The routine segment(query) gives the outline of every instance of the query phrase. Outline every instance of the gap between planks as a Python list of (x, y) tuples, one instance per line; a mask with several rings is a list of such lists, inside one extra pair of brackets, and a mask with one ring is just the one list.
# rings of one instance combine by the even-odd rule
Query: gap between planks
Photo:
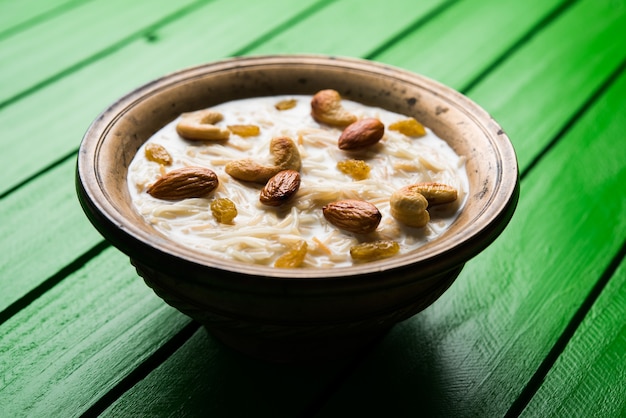
[[(620, 249), (615, 255), (605, 270), (570, 320), (562, 333), (526, 385), (520, 395), (508, 410), (506, 417), (516, 417), (520, 415), (540, 388), (545, 378), (574, 335), (577, 330), (617, 270), (626, 257), (626, 239)], [(554, 137), (530, 162), (520, 173), (520, 179), (525, 178), (552, 148), (573, 128), (576, 123), (593, 105), (626, 71), (626, 58), (621, 63), (596, 91), (582, 105), (566, 122)]]
[(89, 2), (94, 0), (71, 0), (66, 3), (60, 5), (44, 12), (38, 15), (35, 15), (9, 28), (0, 31), (0, 40), (6, 38), (37, 24), (62, 14), (82, 4)]
[[(577, 311), (551, 351), (530, 380), (521, 395), (509, 410), (509, 416), (514, 416), (522, 411), (541, 384), (543, 379), (571, 338), (574, 332), (610, 279), (617, 267), (626, 255), (626, 241), (581, 306)], [(85, 415), (106, 409), (108, 404), (163, 362), (174, 352), (198, 329), (199, 325), (192, 323), (187, 326), (122, 381), (89, 409)], [(109, 245), (103, 241), (98, 244), (16, 302), (0, 314), (0, 324), (16, 312), (50, 289), (70, 273), (90, 259), (95, 257)], [(520, 177), (524, 179), (542, 159), (588, 109), (609, 87), (626, 68), (626, 60), (617, 69), (589, 98), (567, 122), (553, 139), (531, 162), (521, 173)], [(470, 90), (482, 80), (503, 61), (568, 7), (578, 0), (571, 0), (564, 3), (536, 25), (523, 37), (476, 77), (466, 85), (463, 91)], [(351, 372), (365, 358), (365, 353), (339, 376), (305, 413), (306, 416), (314, 415), (317, 406), (323, 403)], [(42, 170), (19, 185), (0, 196), (2, 198), (50, 169), (74, 156), (77, 151), (73, 151)], [(92, 62), (89, 60), (70, 67), (71, 71), (64, 72), (45, 81), (51, 82)], [(98, 59), (124, 46), (119, 43), (91, 57), (92, 60)], [(254, 42), (233, 55), (242, 54), (254, 48), (259, 42)], [(182, 10), (156, 24), (152, 28), (170, 21), (174, 15), (179, 16)], [(272, 37), (282, 29), (278, 28), (267, 33), (264, 39)], [(126, 39), (130, 41), (145, 34), (145, 29)], [(381, 50), (380, 48), (368, 58), (373, 59)], [(329, 0), (315, 5), (320, 7), (329, 3)], [(194, 9), (199, 4), (194, 4), (187, 9)], [(11, 98), (16, 100), (28, 94), (21, 93), (19, 98)], [(0, 103), (0, 108), (8, 103)]]
[(576, 311), (562, 333), (535, 372), (522, 391), (519, 397), (513, 403), (505, 416), (508, 417), (518, 417), (523, 411), (540, 388), (545, 378), (556, 362), (595, 303), (619, 267), (626, 257), (626, 239), (617, 254), (612, 259), (610, 263), (591, 290), (581, 305)]
[(64, 69), (8, 98), (0, 103), (0, 110), (32, 94), (38, 90), (63, 78), (123, 48), (134, 41), (143, 37), (163, 26), (184, 16), (212, 1), (213, 0), (200, 0), (184, 7), (168, 15), (154, 23), (143, 28), (84, 59), (75, 63)]

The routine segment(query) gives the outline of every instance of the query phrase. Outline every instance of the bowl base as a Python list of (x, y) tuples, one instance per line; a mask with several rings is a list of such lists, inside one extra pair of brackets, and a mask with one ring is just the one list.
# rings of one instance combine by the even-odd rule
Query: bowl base
[[(312, 362), (336, 359), (354, 354), (385, 335), (394, 325), (413, 316), (430, 305), (444, 293), (460, 273), (463, 265), (418, 282), (421, 291), (417, 296), (405, 300), (401, 303), (382, 307), (375, 311), (350, 316), (344, 315), (331, 321), (315, 319), (309, 312), (299, 317), (285, 314), (276, 315), (271, 319), (219, 310), (204, 301), (200, 296), (207, 296), (191, 281), (168, 275), (150, 268), (134, 259), (130, 259), (138, 273), (152, 290), (167, 303), (200, 323), (219, 341), (226, 346), (252, 357), (276, 363)], [(290, 299), (284, 301), (291, 309), (290, 313), (296, 312), (302, 314), (297, 303)], [(377, 297), (374, 301), (380, 306), (384, 298)], [(239, 311), (243, 312), (247, 305), (241, 304)], [(287, 317), (291, 318), (287, 323), (283, 320)], [(217, 295), (224, 299), (224, 294)]]

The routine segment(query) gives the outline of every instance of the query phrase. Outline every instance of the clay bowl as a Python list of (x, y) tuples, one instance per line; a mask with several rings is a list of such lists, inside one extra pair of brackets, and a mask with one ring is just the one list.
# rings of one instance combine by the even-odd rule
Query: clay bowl
[[(168, 303), (206, 326), (211, 333), (228, 346), (256, 357), (272, 361), (291, 361), (325, 358), (347, 354), (385, 333), (395, 324), (414, 315), (431, 304), (452, 284), (467, 261), (478, 254), (495, 240), (513, 215), (519, 192), (517, 160), (510, 141), (499, 125), (482, 109), (463, 95), (430, 79), (396, 68), (358, 59), (303, 55), (235, 58), (179, 71), (140, 87), (106, 109), (90, 126), (81, 143), (77, 167), (77, 192), (85, 213), (98, 231), (111, 243), (127, 255), (147, 284)], [(311, 94), (327, 88), (335, 89), (345, 98), (415, 117), (449, 143), (456, 153), (466, 157), (470, 186), (469, 196), (462, 212), (447, 232), (418, 250), (376, 262), (332, 269), (278, 269), (217, 259), (183, 248), (159, 234), (132, 209), (126, 184), (127, 168), (137, 150), (152, 134), (184, 112), (205, 108), (233, 99), (283, 94)]]

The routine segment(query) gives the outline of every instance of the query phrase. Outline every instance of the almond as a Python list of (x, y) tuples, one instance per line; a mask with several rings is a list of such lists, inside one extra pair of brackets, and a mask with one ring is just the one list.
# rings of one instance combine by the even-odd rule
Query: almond
[(284, 170), (271, 177), (261, 191), (260, 196), (261, 203), (270, 206), (279, 206), (288, 201), (299, 189), (301, 181), (299, 172), (294, 170)]
[(375, 231), (381, 221), (382, 215), (375, 205), (365, 201), (353, 199), (349, 199), (330, 203), (322, 208), (324, 217), (332, 224), (337, 227), (346, 231), (361, 234), (365, 234)]
[(384, 132), (384, 125), (379, 119), (373, 118), (366, 118), (351, 124), (344, 129), (338, 141), (338, 147), (343, 150), (355, 150), (376, 144), (383, 136)]
[(202, 197), (207, 195), (211, 192), (216, 189), (219, 183), (217, 175), (211, 169), (200, 167), (183, 167), (169, 172), (160, 177), (157, 181), (148, 188), (147, 193), (156, 198), (166, 200), (179, 200), (196, 197)]

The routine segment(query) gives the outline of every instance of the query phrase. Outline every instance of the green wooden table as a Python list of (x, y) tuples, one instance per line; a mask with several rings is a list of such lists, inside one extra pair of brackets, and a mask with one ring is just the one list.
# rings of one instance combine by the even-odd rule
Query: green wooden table
[[(140, 416), (293, 417), (535, 416), (626, 417), (626, 27), (626, 0), (367, 0), (267, 0), (256, 2), (237, 0), (124, 1), (120, 0), (0, 0), (0, 417)], [(273, 53), (321, 53), (366, 58), (423, 74), (458, 89), (489, 111), (508, 133), (517, 151), (521, 173), (521, 199), (509, 228), (486, 250), (468, 264), (452, 287), (431, 307), (398, 325), (377, 344), (348, 358), (317, 365), (275, 365), (253, 360), (225, 348), (196, 323), (164, 303), (141, 281), (125, 256), (105, 242), (84, 216), (74, 192), (75, 151), (89, 123), (111, 102), (141, 84), (178, 69), (233, 56)]]

